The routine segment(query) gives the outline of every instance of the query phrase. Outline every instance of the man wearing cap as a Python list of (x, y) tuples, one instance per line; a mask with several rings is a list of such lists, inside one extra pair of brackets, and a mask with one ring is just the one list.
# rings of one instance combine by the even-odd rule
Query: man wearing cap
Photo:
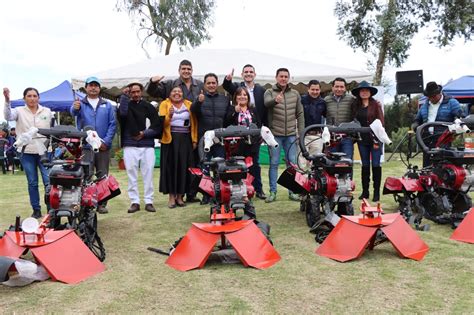
[[(112, 141), (116, 131), (115, 108), (106, 100), (100, 97), (100, 82), (98, 78), (94, 77), (88, 77), (85, 82), (85, 88), (87, 96), (80, 100), (77, 97), (70, 109), (70, 112), (76, 120), (76, 125), (79, 130), (83, 130), (87, 126), (91, 126), (96, 131), (98, 135), (103, 141), (98, 152), (94, 153), (91, 149), (86, 146), (84, 151), (86, 160), (93, 161), (91, 173), (95, 167), (95, 172), (101, 175), (107, 175), (109, 171), (110, 154), (110, 150), (112, 146)], [(100, 213), (107, 213), (106, 202), (98, 205), (97, 211)]]
[(124, 160), (128, 178), (128, 193), (131, 204), (128, 213), (133, 213), (140, 210), (140, 198), (138, 188), (138, 171), (140, 168), (143, 178), (144, 194), (145, 210), (149, 212), (157, 212), (153, 205), (154, 195), (153, 174), (155, 161), (154, 138), (158, 135), (160, 126), (158, 114), (154, 106), (142, 99), (143, 85), (139, 83), (132, 83), (128, 85), (129, 101), (121, 101), (119, 109), (120, 119), (121, 117), (122, 143), (124, 154)]
[[(414, 130), (420, 125), (427, 122), (441, 121), (444, 122), (454, 122), (455, 119), (464, 117), (464, 114), (458, 101), (442, 92), (442, 87), (433, 81), (427, 83), (426, 87), (423, 93), (427, 98), (425, 102), (420, 107), (411, 128)], [(436, 143), (440, 135), (444, 131), (436, 128), (426, 131), (431, 135), (424, 135), (425, 143), (429, 147), (433, 147)], [(423, 154), (423, 167), (431, 165), (431, 162), (428, 155)]]

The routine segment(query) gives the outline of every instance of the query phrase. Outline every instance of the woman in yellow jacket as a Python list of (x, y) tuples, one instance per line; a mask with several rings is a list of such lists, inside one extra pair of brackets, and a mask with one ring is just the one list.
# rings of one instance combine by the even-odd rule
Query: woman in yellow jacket
[(191, 178), (191, 174), (188, 171), (188, 167), (192, 167), (193, 163), (193, 149), (196, 148), (198, 140), (197, 131), (197, 118), (190, 112), (191, 102), (183, 99), (183, 90), (178, 86), (172, 89), (169, 97), (160, 104), (159, 109), (159, 115), (164, 118), (163, 133), (161, 141), (160, 170), (160, 193), (169, 194), (168, 208), (172, 208), (185, 206), (183, 199), (183, 195), (189, 190)]

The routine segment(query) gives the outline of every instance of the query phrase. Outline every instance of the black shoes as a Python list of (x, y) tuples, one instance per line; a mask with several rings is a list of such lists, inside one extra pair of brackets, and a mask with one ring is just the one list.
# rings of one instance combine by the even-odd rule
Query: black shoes
[(261, 192), (257, 192), (256, 195), (257, 198), (263, 200), (265, 200), (267, 197), (263, 191)]
[(149, 212), (156, 212), (156, 210), (154, 206), (152, 205), (154, 204), (149, 203), (151, 204), (146, 204), (145, 206), (145, 210)]
[(39, 209), (34, 209), (32, 215), (30, 216), (36, 219), (38, 219), (42, 217), (41, 210)]
[(362, 193), (358, 198), (359, 200), (368, 199), (369, 197), (369, 192), (363, 191)]
[(188, 196), (190, 195), (186, 196), (186, 202), (189, 203), (201, 202), (201, 200), (195, 196)]
[(200, 205), (205, 205), (209, 204), (210, 200), (210, 197), (208, 195), (204, 195), (200, 203)]
[(140, 210), (140, 205), (136, 203), (132, 203), (129, 209), (128, 208), (128, 213), (132, 213), (136, 212)]

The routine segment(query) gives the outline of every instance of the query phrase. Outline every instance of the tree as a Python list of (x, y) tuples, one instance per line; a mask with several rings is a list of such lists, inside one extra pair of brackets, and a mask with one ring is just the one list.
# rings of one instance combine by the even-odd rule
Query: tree
[(166, 42), (165, 55), (169, 54), (173, 42), (176, 41), (180, 48), (188, 46), (195, 47), (199, 46), (204, 40), (209, 40), (210, 36), (208, 32), (209, 28), (213, 24), (212, 17), (215, 2), (212, 0), (117, 0), (117, 9), (127, 11), (133, 23), (137, 24), (138, 29), (137, 34), (142, 41), (142, 47), (146, 53), (145, 46), (146, 42), (152, 37), (161, 48)]
[(423, 28), (428, 28), (434, 30), (429, 42), (434, 43), (439, 47), (447, 46), (456, 37), (461, 37), (467, 41), (472, 39), (474, 28), (474, 2), (470, 0), (387, 0), (383, 1), (371, 0), (338, 0), (335, 7), (335, 15), (340, 21), (337, 32), (341, 39), (345, 40), (354, 50), (359, 49), (373, 54), (376, 59), (375, 72), (373, 83), (377, 85), (381, 84), (384, 66), (388, 63), (400, 67), (407, 59), (411, 41), (416, 33)]

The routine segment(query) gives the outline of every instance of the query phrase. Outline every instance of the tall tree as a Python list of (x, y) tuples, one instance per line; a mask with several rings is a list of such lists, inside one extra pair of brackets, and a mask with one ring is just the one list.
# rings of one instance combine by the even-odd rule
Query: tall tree
[(470, 0), (386, 0), (338, 0), (335, 7), (335, 15), (340, 21), (337, 32), (341, 39), (345, 40), (354, 50), (359, 49), (373, 54), (376, 60), (375, 69), (374, 84), (379, 85), (382, 79), (384, 66), (388, 63), (400, 67), (405, 61), (409, 55), (409, 49), (414, 36), (421, 28), (429, 28), (433, 30), (430, 41), (440, 47), (448, 46), (455, 37), (461, 37), (467, 41), (472, 39), (474, 28), (474, 2)]
[(197, 47), (205, 40), (211, 39), (208, 31), (213, 22), (212, 17), (215, 4), (214, 0), (117, 0), (116, 8), (120, 11), (127, 11), (133, 23), (137, 25), (138, 29), (137, 33), (142, 42), (142, 47), (146, 52), (145, 45), (151, 37), (159, 45), (161, 50), (164, 42), (166, 44), (165, 51), (165, 55), (169, 54), (173, 42), (176, 41), (180, 48), (189, 46), (193, 47)]

